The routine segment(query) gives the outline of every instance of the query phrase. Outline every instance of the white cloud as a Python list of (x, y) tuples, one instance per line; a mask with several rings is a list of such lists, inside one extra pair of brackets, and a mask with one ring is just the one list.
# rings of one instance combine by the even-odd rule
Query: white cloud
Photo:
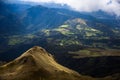
[(40, 2), (52, 2), (57, 3), (66, 4), (70, 6), (75, 10), (80, 11), (90, 12), (94, 11), (101, 10), (111, 13), (113, 13), (119, 16), (120, 16), (120, 2), (119, 4), (120, 0), (22, 0), (20, 1), (25, 1)]

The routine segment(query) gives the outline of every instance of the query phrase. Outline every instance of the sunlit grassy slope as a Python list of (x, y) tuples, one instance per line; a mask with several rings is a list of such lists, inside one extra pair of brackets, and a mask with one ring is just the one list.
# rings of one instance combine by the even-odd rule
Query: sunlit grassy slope
[(92, 78), (87, 76), (83, 76), (78, 73), (63, 66), (57, 63), (54, 59), (52, 55), (46, 52), (43, 48), (37, 46), (35, 47), (34, 47), (30, 49), (23, 54), (19, 57), (15, 59), (15, 60), (8, 63), (0, 67), (0, 80), (95, 80)]
[(113, 75), (108, 76), (103, 78), (93, 78), (89, 76), (81, 75), (80, 74), (57, 63), (54, 58), (53, 55), (52, 55), (42, 48), (37, 46), (34, 47), (28, 50), (19, 57), (12, 61), (2, 66), (0, 66), (0, 80), (118, 80), (120, 79), (119, 76), (119, 72), (117, 75), (117, 73)]

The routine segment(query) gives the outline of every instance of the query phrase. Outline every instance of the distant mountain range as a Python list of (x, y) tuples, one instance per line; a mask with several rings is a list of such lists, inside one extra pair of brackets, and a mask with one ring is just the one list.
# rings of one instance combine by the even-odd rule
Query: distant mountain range
[[(1, 27), (1, 33), (6, 33), (7, 31), (10, 35), (10, 33), (14, 33), (15, 34), (19, 32), (20, 34), (23, 31), (27, 33), (28, 32), (35, 32), (45, 28), (53, 28), (57, 27), (61, 25), (66, 21), (71, 19), (80, 18), (84, 19), (87, 22), (88, 26), (93, 27), (97, 29), (103, 30), (101, 26), (99, 29), (99, 25), (96, 24), (100, 24), (104, 26), (105, 26), (105, 31), (107, 31), (108, 35), (110, 32), (112, 36), (113, 33), (114, 32), (109, 30), (112, 29), (110, 28), (119, 30), (120, 27), (119, 24), (120, 19), (116, 19), (116, 17), (113, 17), (113, 16), (101, 11), (94, 13), (81, 13), (65, 9), (61, 8), (53, 7), (55, 8), (44, 7), (39, 5), (35, 6), (34, 4), (34, 6), (26, 4), (9, 4), (1, 3), (1, 8), (2, 12), (0, 14), (0, 25), (5, 27)], [(16, 30), (11, 30), (10, 25), (12, 25), (13, 29), (15, 29)], [(5, 23), (6, 21), (7, 23), (7, 24)], [(7, 27), (8, 31), (6, 29)], [(16, 32), (16, 33), (13, 32), (17, 31)]]

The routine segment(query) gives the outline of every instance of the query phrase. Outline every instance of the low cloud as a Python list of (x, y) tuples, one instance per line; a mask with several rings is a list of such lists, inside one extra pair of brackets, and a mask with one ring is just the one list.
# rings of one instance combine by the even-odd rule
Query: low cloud
[(117, 14), (115, 15), (120, 16), (120, 0), (20, 0), (23, 1), (40, 2), (47, 2), (47, 3), (51, 2), (63, 4), (67, 4), (68, 5), (73, 9), (77, 11), (91, 12), (100, 10), (113, 14)]

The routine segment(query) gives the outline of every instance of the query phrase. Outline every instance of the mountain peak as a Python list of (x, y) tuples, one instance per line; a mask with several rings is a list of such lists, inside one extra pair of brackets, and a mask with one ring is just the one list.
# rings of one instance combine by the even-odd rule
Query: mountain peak
[(44, 48), (37, 46), (35, 46), (33, 47), (28, 50), (23, 54), (22, 53), (21, 58), (22, 56), (33, 55), (40, 55), (41, 53), (41, 55), (45, 54), (46, 55), (50, 55)]
[(27, 51), (26, 52), (26, 53), (33, 54), (35, 53), (33, 52), (40, 52), (42, 54), (46, 52), (44, 48), (43, 50), (43, 48), (38, 46), (35, 46), (31, 48)]
[(51, 54), (50, 54), (41, 47), (37, 46), (34, 46), (34, 47), (30, 49), (21, 55), (21, 56), (14, 60), (0, 67), (0, 80), (19, 80), (17, 79), (22, 80), (59, 80), (57, 79), (61, 80), (65, 79), (66, 80), (88, 80), (88, 77), (91, 80), (93, 80), (93, 78), (89, 77), (82, 76), (78, 73), (59, 64), (55, 61)]

